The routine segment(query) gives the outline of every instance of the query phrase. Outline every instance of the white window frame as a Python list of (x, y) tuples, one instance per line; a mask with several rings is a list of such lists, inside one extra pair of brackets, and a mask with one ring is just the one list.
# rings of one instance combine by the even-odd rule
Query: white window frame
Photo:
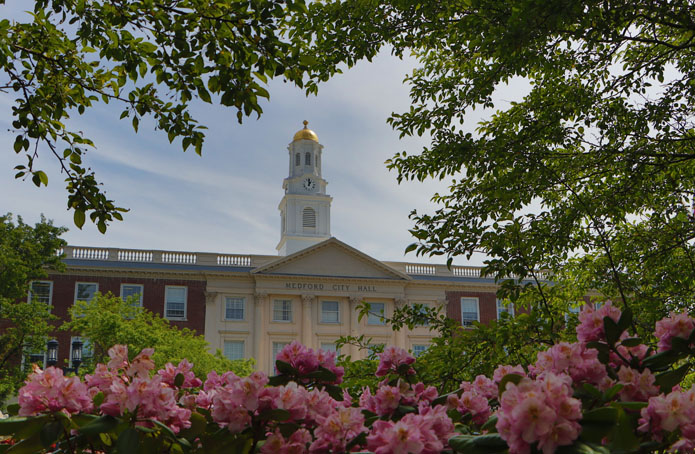
[[(469, 328), (473, 327), (473, 321), (480, 322), (480, 302), (478, 297), (460, 297), (460, 305), (461, 323), (464, 328)], [(464, 300), (475, 300), (476, 304), (476, 311), (477, 311), (475, 320), (471, 320), (467, 318), (464, 321), (463, 301)]]
[(27, 299), (28, 302), (32, 302), (33, 286), (36, 283), (46, 284), (49, 284), (49, 292), (47, 305), (52, 306), (53, 286), (53, 281), (40, 280), (30, 281), (29, 291)]
[[(241, 339), (224, 339), (222, 346), (223, 356), (228, 359), (232, 361), (244, 359), (246, 358), (246, 344), (245, 340)], [(235, 359), (229, 358), (226, 354), (226, 349), (225, 347), (227, 343), (241, 344), (241, 353), (242, 353), (240, 358), (233, 358)]]
[[(169, 320), (184, 321), (187, 319), (187, 308), (188, 290), (187, 286), (180, 286), (169, 285), (165, 286), (164, 311), (164, 318)], [(168, 315), (168, 311), (167, 307), (168, 301), (168, 292), (170, 288), (173, 289), (184, 289), (183, 308), (183, 316), (179, 317), (172, 317)]]
[(502, 312), (507, 312), (512, 319), (515, 316), (514, 307), (513, 303), (509, 303), (508, 305), (503, 304), (503, 300), (498, 298), (496, 300), (497, 320), (499, 320)]
[(369, 313), (367, 317), (367, 325), (380, 326), (385, 326), (386, 322), (378, 316), (372, 314), (372, 306), (375, 304), (379, 304), (383, 306), (383, 308), (381, 317), (386, 317), (386, 303), (382, 302), (367, 302), (369, 305)]
[(120, 296), (125, 302), (128, 297), (124, 297), (123, 295), (124, 291), (124, 287), (128, 286), (129, 287), (139, 287), (140, 289), (139, 296), (138, 307), (143, 307), (143, 303), (144, 285), (142, 284), (125, 283), (121, 283), (120, 288)]
[(80, 285), (94, 285), (95, 289), (94, 293), (100, 292), (99, 291), (99, 283), (97, 282), (76, 282), (75, 284), (74, 303), (76, 303), (79, 301), (91, 301), (91, 298), (87, 300), (82, 299), (78, 299), (78, 289)]
[[(292, 323), (293, 319), (293, 303), (291, 299), (273, 299), (272, 316), (272, 321), (278, 323)], [(284, 307), (281, 309), (282, 313), (289, 313), (289, 318), (287, 319), (282, 318), (277, 320), (276, 315), (276, 307), (279, 302), (283, 304), (288, 303), (289, 307), (289, 311)]]
[[(341, 354), (340, 350), (336, 347), (335, 341), (321, 341), (319, 345), (321, 345), (318, 347), (322, 350), (330, 352), (336, 352), (338, 356), (339, 355)], [(328, 349), (324, 348), (324, 346), (326, 346), (329, 345), (333, 347)]]
[[(224, 300), (223, 313), (223, 319), (226, 321), (245, 321), (246, 317), (246, 298), (242, 296), (225, 296)], [(237, 302), (240, 300), (241, 302), (241, 318), (234, 318), (228, 317), (228, 303)]]
[[(426, 351), (431, 346), (428, 344), (413, 344), (411, 350), (413, 354), (413, 356), (417, 358), (420, 355)], [(424, 348), (421, 352), (417, 353), (416, 352), (416, 347), (424, 347)]]
[[(320, 319), (320, 323), (327, 324), (331, 324), (333, 325), (341, 323), (341, 306), (340, 301), (334, 300), (322, 300), (321, 303)], [(337, 303), (337, 311), (324, 311), (324, 303)], [(324, 316), (328, 314), (332, 315), (335, 314), (335, 320), (327, 320)]]

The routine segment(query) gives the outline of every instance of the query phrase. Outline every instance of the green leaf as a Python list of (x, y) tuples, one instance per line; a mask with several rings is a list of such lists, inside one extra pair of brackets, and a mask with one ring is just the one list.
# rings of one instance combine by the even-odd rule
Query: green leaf
[(676, 369), (660, 373), (655, 378), (655, 382), (660, 388), (661, 392), (666, 393), (671, 392), (673, 387), (681, 382), (688, 373), (690, 369), (690, 364), (686, 364)]
[(85, 220), (85, 214), (83, 210), (81, 209), (76, 208), (74, 211), (73, 220), (74, 218), (74, 223), (80, 230), (84, 224)]
[(634, 428), (636, 425), (636, 421), (637, 415), (631, 415), (620, 409), (619, 413), (617, 425), (612, 436), (612, 445), (620, 450), (629, 451), (633, 451), (639, 448), (639, 441), (635, 433)]
[(555, 454), (610, 454), (610, 450), (604, 446), (597, 443), (588, 443), (580, 441), (576, 441), (571, 445), (558, 447)]
[(601, 407), (594, 409), (590, 410), (584, 413), (581, 420), (582, 423), (587, 422), (592, 422), (604, 424), (614, 424), (617, 422), (618, 412), (617, 408), (609, 407)]
[(633, 314), (632, 310), (627, 306), (622, 312), (617, 324), (617, 326), (621, 334), (631, 326), (633, 318)]
[(279, 374), (284, 374), (290, 375), (294, 375), (298, 372), (288, 363), (284, 362), (280, 360), (276, 360), (276, 368)]
[(635, 347), (642, 344), (642, 339), (638, 337), (634, 337), (632, 338), (628, 338), (621, 340), (621, 344), (626, 347)]
[(492, 454), (505, 452), (508, 448), (506, 443), (499, 434), (488, 434), (477, 436), (463, 435), (459, 435), (449, 438), (449, 444), (453, 451), (468, 454)]
[(38, 432), (45, 423), (47, 418), (45, 416), (39, 417), (20, 417), (14, 416), (12, 417), (0, 420), (0, 435), (5, 436), (10, 436), (14, 435), (21, 430), (26, 433), (26, 428), (35, 428), (34, 432)]
[(45, 451), (43, 446), (40, 435), (37, 433), (30, 437), (22, 440), (16, 444), (10, 447), (6, 452), (9, 454), (34, 454)]
[(40, 433), (40, 437), (42, 445), (46, 448), (48, 448), (54, 443), (58, 440), (59, 436), (63, 433), (63, 424), (59, 421), (54, 421), (42, 427)]
[(199, 86), (198, 87), (198, 95), (201, 100), (207, 103), (211, 103), (211, 97), (208, 91), (201, 85)]
[(174, 381), (174, 385), (177, 387), (181, 387), (183, 385), (185, 378), (185, 377), (182, 373), (178, 373), (175, 377)]
[(138, 452), (140, 433), (134, 428), (130, 427), (125, 430), (119, 434), (116, 444), (116, 448), (118, 453), (127, 454), (137, 453)]
[(98, 435), (98, 434), (112, 431), (120, 423), (117, 419), (109, 415), (105, 415), (93, 421), (78, 429), (79, 432), (85, 435), (90, 436)]
[(497, 415), (493, 415), (481, 426), (481, 430), (484, 430), (489, 432), (490, 433), (495, 433), (497, 432), (496, 425), (498, 421), (498, 417)]
[(615, 345), (619, 338), (622, 331), (620, 329), (614, 320), (606, 315), (603, 320), (604, 324), (604, 328), (606, 336), (607, 342), (610, 345)]

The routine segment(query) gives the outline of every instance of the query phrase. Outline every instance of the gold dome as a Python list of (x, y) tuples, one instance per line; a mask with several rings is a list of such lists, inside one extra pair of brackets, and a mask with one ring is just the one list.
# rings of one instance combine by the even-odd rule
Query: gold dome
[(308, 122), (309, 121), (303, 120), (304, 128), (298, 131), (294, 136), (293, 141), (302, 140), (300, 139), (312, 140), (318, 143), (318, 137), (315, 132), (307, 128)]

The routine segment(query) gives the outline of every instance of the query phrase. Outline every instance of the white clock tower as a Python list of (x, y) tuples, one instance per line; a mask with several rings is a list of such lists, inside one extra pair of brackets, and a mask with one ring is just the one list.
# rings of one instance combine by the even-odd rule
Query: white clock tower
[(288, 255), (330, 238), (330, 207), (332, 199), (326, 192), (327, 182), (322, 178), (321, 169), (321, 157), (323, 146), (319, 144), (317, 135), (307, 127), (308, 123), (305, 119), (304, 127), (295, 134), (293, 140), (288, 146), (289, 156), (289, 175), (283, 182), (283, 187), (285, 194), (279, 205), (279, 209), (281, 213), (281, 238), (277, 248), (279, 255)]

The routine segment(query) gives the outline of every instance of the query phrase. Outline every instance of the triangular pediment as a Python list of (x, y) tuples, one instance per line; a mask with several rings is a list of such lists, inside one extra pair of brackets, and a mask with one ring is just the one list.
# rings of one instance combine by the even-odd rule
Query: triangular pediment
[(352, 278), (364, 278), (410, 280), (409, 276), (394, 269), (348, 245), (334, 238), (327, 240), (252, 270), (253, 274), (335, 277)]

